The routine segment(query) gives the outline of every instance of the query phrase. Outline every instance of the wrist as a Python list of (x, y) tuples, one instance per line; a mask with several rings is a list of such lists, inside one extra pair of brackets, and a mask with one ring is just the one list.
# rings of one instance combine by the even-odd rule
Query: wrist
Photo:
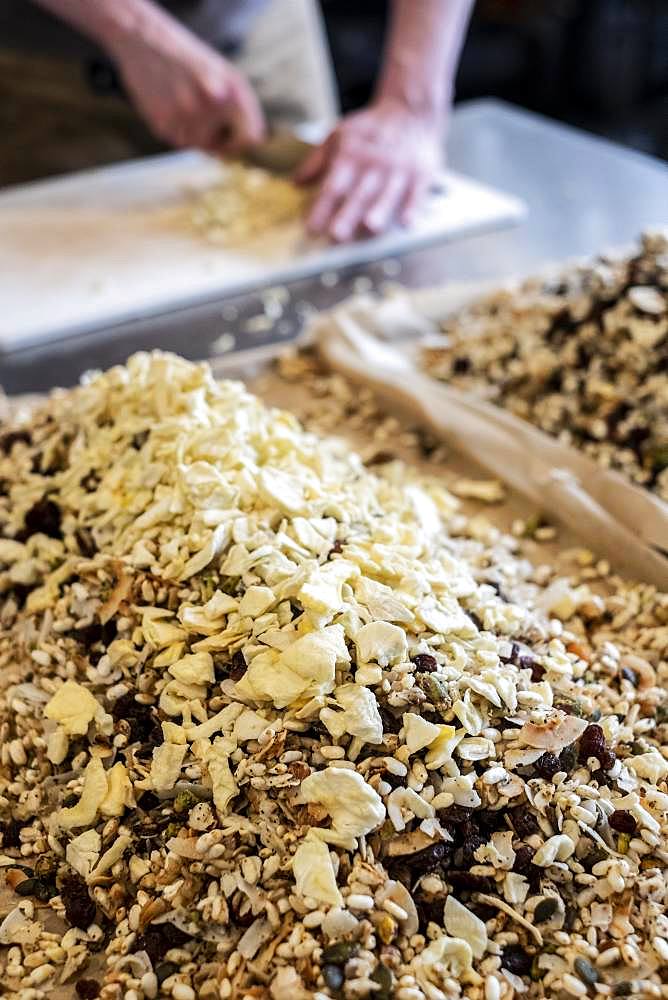
[(451, 91), (442, 81), (430, 79), (411, 72), (393, 60), (386, 68), (376, 90), (373, 103), (382, 106), (392, 106), (415, 118), (436, 126), (444, 121), (450, 101)]
[(89, 34), (104, 48), (113, 55), (119, 55), (129, 40), (150, 36), (166, 16), (148, 0), (98, 0), (98, 2), (86, 4), (92, 9), (89, 24)]

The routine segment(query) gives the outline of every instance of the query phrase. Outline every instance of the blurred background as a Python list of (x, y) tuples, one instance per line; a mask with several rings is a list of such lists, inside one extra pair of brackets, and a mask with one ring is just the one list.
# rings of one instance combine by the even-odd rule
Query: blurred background
[[(668, 0), (477, 0), (458, 73), (456, 101), (485, 96), (498, 97), (661, 158), (668, 159)], [(30, 28), (30, 37), (19, 40), (19, 53), (3, 44), (3, 4), (0, 0), (0, 134), (12, 140), (0, 143), (0, 186), (156, 152), (164, 148), (151, 136), (143, 122), (125, 105), (117, 76), (106, 56), (90, 47), (82, 60), (80, 53), (62, 68), (63, 80), (56, 78), (51, 53), (40, 44), (40, 32)], [(344, 112), (360, 106), (368, 99), (380, 59), (389, 3), (385, 0), (320, 0)], [(94, 135), (101, 112), (110, 121), (117, 117), (120, 139)], [(66, 46), (68, 30), (55, 24)], [(68, 73), (78, 76), (74, 89)]]
[[(477, 0), (457, 80), (457, 101), (493, 95), (668, 160), (668, 0)], [(104, 54), (90, 47), (83, 58), (79, 49), (69, 63), (54, 63), (42, 42), (38, 26), (29, 28), (29, 37), (16, 39), (10, 30), (3, 30), (3, 5), (0, 1), (0, 133), (13, 141), (0, 143), (0, 186), (159, 151), (162, 147), (125, 103), (115, 70)], [(344, 111), (356, 108), (368, 99), (378, 67), (389, 3), (385, 0), (320, 0)], [(118, 119), (120, 140), (96, 134), (99, 116)], [(51, 26), (66, 40), (72, 33), (56, 23)], [(36, 99), (26, 106), (26, 93), (32, 88)], [(73, 89), (70, 75), (77, 76), (77, 87)]]
[[(478, 0), (461, 60), (457, 83), (457, 101), (484, 96), (495, 96), (668, 160), (668, 2), (664, 0)], [(378, 64), (388, 4), (382, 0), (321, 0), (344, 111), (355, 108), (368, 98)]]

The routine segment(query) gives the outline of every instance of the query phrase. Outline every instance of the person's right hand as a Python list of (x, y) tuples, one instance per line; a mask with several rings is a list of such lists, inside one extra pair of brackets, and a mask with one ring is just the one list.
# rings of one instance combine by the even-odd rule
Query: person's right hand
[(234, 153), (262, 139), (265, 128), (264, 118), (258, 101), (247, 79), (218, 53), (171, 19), (161, 18), (160, 23), (143, 32), (128, 33), (110, 49), (128, 94), (155, 134), (168, 144), (179, 147), (195, 147), (222, 154)]

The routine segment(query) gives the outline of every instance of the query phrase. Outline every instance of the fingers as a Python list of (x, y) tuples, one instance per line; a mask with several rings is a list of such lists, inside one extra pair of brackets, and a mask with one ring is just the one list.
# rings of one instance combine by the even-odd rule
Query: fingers
[(356, 174), (356, 167), (349, 161), (336, 160), (327, 174), (307, 220), (307, 228), (311, 234), (316, 235), (326, 232), (345, 194), (352, 185)]
[(388, 229), (396, 219), (399, 207), (405, 197), (410, 180), (403, 171), (395, 170), (386, 175), (378, 193), (371, 202), (365, 213), (362, 221), (364, 226), (370, 233), (377, 234), (381, 233)]
[(248, 83), (242, 76), (238, 75), (232, 79), (226, 106), (223, 108), (225, 124), (229, 126), (230, 136), (224, 148), (224, 152), (238, 152), (248, 146), (261, 140), (266, 133), (266, 125), (263, 113), (257, 97)]
[(360, 230), (364, 218), (370, 206), (378, 194), (381, 187), (383, 174), (376, 168), (370, 168), (365, 170), (358, 175), (357, 182), (347, 190), (328, 228), (328, 232), (333, 241), (342, 242), (350, 239)]
[(398, 216), (400, 223), (404, 226), (408, 226), (412, 224), (419, 208), (426, 196), (429, 189), (430, 180), (428, 176), (423, 174), (414, 174), (407, 186), (400, 206), (398, 210)]

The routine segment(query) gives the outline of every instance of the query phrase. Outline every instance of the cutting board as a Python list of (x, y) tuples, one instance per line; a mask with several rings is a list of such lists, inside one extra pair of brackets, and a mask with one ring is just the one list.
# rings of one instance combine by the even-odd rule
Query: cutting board
[(212, 245), (193, 227), (190, 216), (197, 193), (220, 181), (225, 167), (219, 161), (200, 153), (186, 150), (0, 191), (0, 351), (8, 352), (38, 343), (104, 328), (174, 308), (363, 261), (401, 253), (428, 244), (516, 222), (525, 212), (519, 200), (452, 173), (446, 173), (411, 229), (396, 229), (382, 236), (337, 246), (308, 238), (299, 220), (272, 229), (261, 238), (243, 247)]

